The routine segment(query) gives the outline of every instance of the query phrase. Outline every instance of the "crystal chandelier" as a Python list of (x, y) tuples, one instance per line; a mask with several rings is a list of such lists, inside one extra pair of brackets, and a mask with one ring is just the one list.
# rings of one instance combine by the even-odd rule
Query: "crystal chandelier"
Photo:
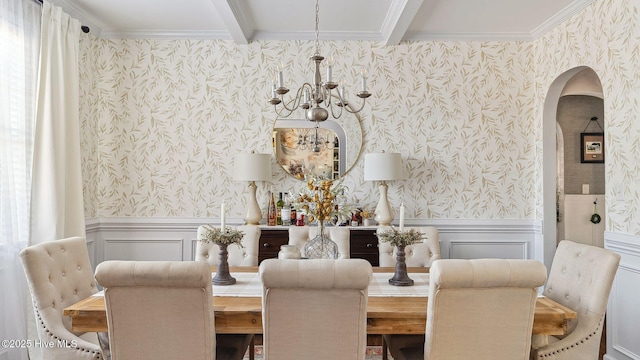
[[(338, 84), (332, 80), (332, 59), (329, 57), (326, 72), (326, 83), (321, 80), (320, 65), (324, 58), (319, 52), (319, 32), (318, 28), (319, 20), (319, 9), (318, 0), (316, 0), (315, 15), (315, 53), (310, 59), (315, 62), (315, 69), (314, 84), (304, 83), (297, 91), (294, 99), (285, 101), (284, 96), (290, 90), (284, 86), (282, 64), (278, 67), (277, 81), (272, 88), (272, 97), (269, 101), (273, 106), (279, 117), (288, 117), (298, 108), (304, 109), (306, 119), (317, 123), (327, 120), (330, 111), (333, 118), (337, 119), (341, 117), (344, 109), (351, 113), (358, 113), (363, 109), (367, 98), (372, 95), (366, 90), (366, 71), (361, 72), (362, 86), (361, 91), (356, 94), (362, 101), (360, 107), (355, 109), (346, 101), (344, 82), (337, 91)], [(277, 107), (281, 104), (280, 109)]]

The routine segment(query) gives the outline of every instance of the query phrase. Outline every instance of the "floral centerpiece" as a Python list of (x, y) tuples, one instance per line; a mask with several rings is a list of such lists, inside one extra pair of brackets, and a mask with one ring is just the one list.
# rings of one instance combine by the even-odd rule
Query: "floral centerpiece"
[(305, 212), (308, 218), (309, 224), (317, 220), (318, 228), (318, 235), (313, 239), (306, 243), (304, 249), (305, 256), (309, 258), (337, 258), (338, 254), (337, 245), (325, 235), (324, 228), (326, 222), (332, 220), (334, 216), (348, 216), (351, 212), (349, 206), (344, 203), (338, 204), (337, 201), (341, 194), (343, 194), (346, 188), (341, 181), (336, 183), (332, 180), (325, 179), (309, 178), (306, 185), (301, 191), (299, 196), (293, 205), (299, 211)]
[(203, 231), (201, 232), (199, 240), (204, 243), (211, 243), (229, 245), (234, 244), (243, 247), (242, 240), (245, 234), (242, 231), (228, 227), (225, 227), (224, 232), (220, 227), (208, 225), (203, 225)]
[(396, 257), (396, 263), (394, 275), (389, 281), (390, 285), (405, 286), (409, 286), (413, 285), (414, 281), (408, 277), (405, 259), (405, 247), (421, 241), (427, 237), (424, 234), (414, 229), (411, 229), (407, 231), (399, 230), (395, 228), (391, 228), (390, 230), (383, 231), (377, 234), (378, 237), (381, 242), (386, 242), (393, 246), (395, 246), (397, 250)]
[(398, 247), (398, 246), (405, 247), (412, 244), (420, 242), (426, 239), (426, 235), (420, 232), (415, 229), (411, 229), (407, 231), (402, 231), (392, 227), (392, 228), (386, 231), (381, 232), (376, 236), (383, 242), (388, 242), (390, 245)]
[(219, 249), (219, 261), (216, 274), (212, 280), (213, 285), (231, 285), (236, 283), (236, 279), (231, 276), (229, 272), (227, 246), (234, 244), (243, 248), (242, 241), (244, 234), (242, 231), (228, 227), (224, 227), (224, 230), (220, 227), (208, 225), (203, 225), (202, 229), (199, 233), (199, 238), (198, 240), (204, 243), (213, 243), (218, 245)]

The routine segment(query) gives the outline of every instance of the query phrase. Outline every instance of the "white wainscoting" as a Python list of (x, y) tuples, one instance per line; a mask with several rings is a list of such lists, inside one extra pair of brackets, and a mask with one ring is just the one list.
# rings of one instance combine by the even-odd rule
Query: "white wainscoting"
[[(217, 224), (219, 219), (197, 218), (103, 218), (99, 219), (87, 219), (87, 238), (90, 245), (90, 254), (93, 263), (109, 260), (192, 260), (195, 252), (197, 229), (201, 224)], [(535, 258), (535, 240), (541, 235), (541, 222), (533, 220), (468, 220), (407, 220), (407, 226), (435, 226), (439, 228), (442, 258), (479, 258), (484, 257), (507, 258)], [(229, 219), (228, 224), (241, 224), (241, 219)]]
[[(87, 240), (93, 265), (105, 260), (192, 260), (196, 243), (197, 227), (203, 224), (217, 224), (219, 219), (195, 218), (103, 218), (99, 219), (87, 219)], [(476, 258), (487, 257), (510, 258), (543, 258), (540, 254), (543, 250), (542, 222), (537, 220), (407, 220), (407, 226), (435, 226), (439, 228), (442, 258)], [(640, 360), (640, 344), (637, 340), (637, 329), (640, 322), (640, 237), (606, 232), (605, 237), (605, 247), (621, 255), (621, 262), (610, 296), (607, 319), (607, 351), (606, 360)], [(241, 219), (229, 219), (229, 225), (241, 224)]]
[(615, 252), (621, 255), (621, 260), (611, 292), (608, 305), (607, 316), (607, 350), (604, 360), (640, 360), (640, 344), (638, 334), (638, 330), (640, 322), (640, 237), (609, 232), (605, 232), (605, 248)]

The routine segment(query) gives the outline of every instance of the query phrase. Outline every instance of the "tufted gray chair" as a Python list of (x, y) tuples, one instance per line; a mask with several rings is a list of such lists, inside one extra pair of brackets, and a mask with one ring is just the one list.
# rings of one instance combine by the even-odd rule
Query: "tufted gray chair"
[[(242, 240), (243, 248), (236, 245), (228, 246), (228, 262), (229, 266), (258, 266), (259, 239), (261, 235), (261, 231), (259, 227), (255, 225), (243, 225), (237, 227), (237, 230), (243, 231), (245, 235)], [(216, 244), (210, 243), (204, 243), (197, 241), (195, 253), (195, 261), (207, 261), (210, 266), (217, 266), (219, 259), (219, 248)], [(206, 225), (198, 226), (198, 239), (200, 239)]]
[[(327, 233), (331, 240), (337, 244), (339, 254), (338, 259), (346, 259), (350, 258), (350, 229), (347, 227), (325, 227), (325, 233)], [(295, 245), (299, 247), (301, 251), (301, 255), (305, 258), (304, 247), (305, 243), (316, 236), (318, 231), (316, 226), (291, 226), (289, 229), (289, 245)]]
[(71, 331), (70, 319), (62, 314), (64, 308), (92, 295), (98, 291), (85, 240), (79, 236), (65, 239), (47, 242), (23, 249), (20, 254), (24, 270), (29, 284), (39, 337), (41, 341), (52, 342), (56, 346), (43, 348), (43, 358), (47, 360), (52, 359), (70, 360), (75, 359), (104, 359), (100, 349), (96, 333), (75, 333)]
[(543, 295), (577, 312), (577, 319), (571, 320), (568, 325), (568, 334), (561, 337), (548, 336), (546, 340), (547, 344), (534, 344), (531, 354), (531, 359), (559, 360), (597, 360), (599, 356), (599, 348), (609, 294), (620, 260), (620, 256), (607, 250), (589, 245), (580, 244), (567, 240), (562, 240), (558, 245)]
[[(408, 267), (430, 267), (432, 262), (441, 258), (441, 254), (439, 240), (439, 233), (437, 228), (432, 226), (426, 227), (414, 227), (413, 229), (425, 234), (426, 238), (423, 242), (410, 245), (405, 248), (405, 261)], [(395, 267), (396, 263), (396, 248), (385, 242), (379, 242), (379, 267)], [(381, 232), (391, 229), (391, 227), (379, 227), (376, 232)], [(404, 228), (407, 230), (411, 228)]]

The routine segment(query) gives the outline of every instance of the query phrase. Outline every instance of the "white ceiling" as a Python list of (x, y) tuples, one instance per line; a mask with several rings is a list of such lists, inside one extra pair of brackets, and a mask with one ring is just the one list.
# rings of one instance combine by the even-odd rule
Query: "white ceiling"
[[(319, 35), (320, 40), (355, 40), (378, 41), (392, 46), (404, 40), (459, 40), (463, 41), (520, 40), (534, 40), (569, 17), (590, 4), (595, 0), (320, 0)], [(311, 0), (67, 0), (50, 0), (89, 27), (94, 35), (104, 38), (168, 38), (231, 39), (240, 44), (245, 44), (255, 40), (315, 39), (315, 1)]]

